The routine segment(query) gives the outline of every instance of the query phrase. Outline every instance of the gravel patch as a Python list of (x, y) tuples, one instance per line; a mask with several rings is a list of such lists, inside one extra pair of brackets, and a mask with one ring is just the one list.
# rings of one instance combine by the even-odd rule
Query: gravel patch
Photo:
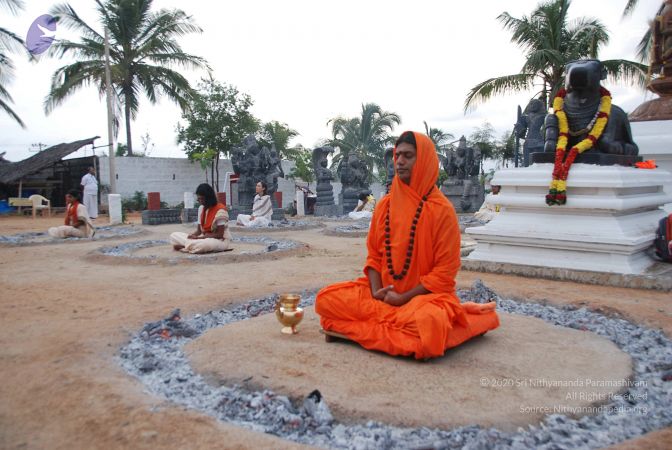
[[(514, 432), (504, 432), (495, 428), (482, 428), (476, 425), (446, 430), (430, 428), (400, 428), (373, 421), (351, 424), (335, 422), (325, 401), (318, 392), (312, 392), (302, 401), (294, 402), (269, 390), (252, 391), (236, 386), (212, 386), (200, 375), (194, 372), (182, 350), (184, 344), (212, 328), (272, 312), (276, 301), (275, 295), (185, 319), (179, 318), (179, 311), (174, 311), (165, 319), (145, 325), (120, 352), (119, 360), (124, 369), (137, 378), (153, 393), (186, 407), (198, 410), (224, 421), (298, 442), (326, 448), (377, 449), (458, 449), (548, 449), (603, 448), (672, 424), (672, 342), (659, 330), (650, 329), (627, 321), (569, 305), (560, 307), (502, 299), (478, 280), (471, 289), (457, 292), (461, 299), (482, 302), (497, 299), (499, 311), (536, 317), (555, 325), (588, 331), (604, 336), (633, 358), (634, 379), (625, 381), (624, 392), (590, 411), (550, 412), (542, 422)], [(303, 292), (302, 307), (314, 304), (315, 292)]]
[(300, 251), (307, 249), (306, 245), (296, 241), (284, 239), (277, 239), (261, 236), (239, 236), (231, 238), (233, 243), (262, 244), (262, 249), (258, 251), (242, 251), (238, 253), (222, 252), (204, 255), (199, 255), (179, 253), (179, 256), (169, 258), (152, 255), (139, 255), (133, 254), (141, 249), (159, 246), (170, 246), (169, 240), (143, 240), (125, 243), (113, 246), (102, 247), (90, 255), (93, 259), (116, 260), (144, 264), (156, 264), (160, 263), (167, 264), (192, 263), (230, 263), (264, 259), (271, 256), (288, 256)]
[(324, 227), (324, 224), (320, 222), (299, 220), (287, 220), (286, 219), (279, 221), (275, 220), (270, 223), (268, 227), (254, 228), (243, 227), (235, 225), (235, 221), (230, 222), (229, 230), (233, 233), (261, 233), (268, 232), (291, 231), (300, 231)]
[(122, 238), (140, 235), (147, 232), (143, 228), (131, 226), (104, 226), (100, 227), (96, 227), (96, 235), (92, 238), (81, 238), (71, 237), (63, 239), (57, 238), (53, 238), (46, 232), (30, 232), (4, 236), (0, 236), (0, 245), (11, 246), (24, 246), (67, 243), (104, 240), (118, 238)]

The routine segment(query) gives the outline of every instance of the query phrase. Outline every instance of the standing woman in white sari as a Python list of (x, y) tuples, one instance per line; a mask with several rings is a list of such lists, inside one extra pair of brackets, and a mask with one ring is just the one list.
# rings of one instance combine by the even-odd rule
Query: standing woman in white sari
[(267, 193), (267, 184), (263, 181), (259, 181), (256, 185), (256, 194), (254, 199), (252, 215), (239, 214), (237, 217), (237, 224), (247, 227), (267, 227), (270, 223), (273, 212), (273, 208), (270, 196)]

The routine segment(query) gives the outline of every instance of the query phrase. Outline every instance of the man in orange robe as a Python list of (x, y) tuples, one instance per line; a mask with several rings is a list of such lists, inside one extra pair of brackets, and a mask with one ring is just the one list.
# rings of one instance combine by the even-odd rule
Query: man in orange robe
[(321, 324), (324, 329), (342, 334), (368, 349), (382, 351), (391, 355), (414, 355), (417, 360), (442, 356), (445, 350), (498, 327), (499, 319), (495, 311), (495, 304), (460, 303), (455, 292), (455, 277), (460, 267), (460, 233), (456, 214), (452, 205), (436, 186), (439, 168), (439, 161), (432, 141), (421, 133), (405, 132), (396, 143), (394, 157), (396, 174), (389, 193), (380, 202), (374, 213), (367, 241), (368, 255), (364, 269), (365, 276), (354, 281), (334, 284), (324, 288), (317, 294), (315, 310), (321, 317)]

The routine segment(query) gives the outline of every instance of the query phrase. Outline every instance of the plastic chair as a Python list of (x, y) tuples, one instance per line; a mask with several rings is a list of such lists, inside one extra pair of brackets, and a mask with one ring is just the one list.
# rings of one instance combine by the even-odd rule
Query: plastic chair
[(51, 211), (50, 200), (38, 194), (34, 194), (29, 197), (32, 203), (32, 213), (33, 219), (35, 219), (37, 210), (42, 210), (46, 209), (50, 218), (51, 216)]

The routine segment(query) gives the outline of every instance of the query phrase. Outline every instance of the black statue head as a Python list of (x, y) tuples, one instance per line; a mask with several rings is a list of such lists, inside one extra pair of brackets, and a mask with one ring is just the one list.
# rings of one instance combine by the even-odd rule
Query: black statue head
[(600, 81), (606, 79), (606, 70), (601, 61), (594, 59), (586, 59), (584, 60), (578, 60), (568, 63), (565, 67), (566, 76), (565, 77), (565, 88), (568, 93), (575, 91), (583, 92), (598, 91), (600, 86)]

